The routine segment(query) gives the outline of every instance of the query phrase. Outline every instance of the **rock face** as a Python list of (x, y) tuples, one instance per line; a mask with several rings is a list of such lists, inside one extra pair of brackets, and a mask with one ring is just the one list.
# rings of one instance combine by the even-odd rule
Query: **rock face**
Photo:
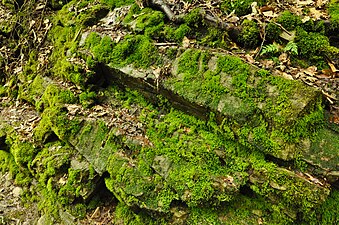
[(115, 197), (114, 224), (276, 224), (312, 223), (337, 220), (338, 157), (339, 137), (337, 130), (324, 125), (324, 109), (321, 92), (298, 81), (288, 80), (246, 63), (241, 59), (224, 50), (204, 46), (185, 41), (180, 47), (178, 43), (161, 42), (169, 37), (177, 40), (185, 30), (197, 23), (193, 14), (180, 25), (170, 24), (165, 26), (164, 14), (149, 8), (141, 10), (131, 1), (121, 2), (113, 0), (115, 9), (108, 14), (109, 4), (95, 1), (81, 1), (83, 5), (71, 0), (57, 15), (49, 38), (55, 49), (51, 56), (52, 65), (46, 74), (40, 74), (35, 65), (24, 69), (20, 77), (17, 106), (10, 104), (10, 98), (0, 98), (0, 169), (10, 172), (18, 186), (13, 195), (25, 195), (38, 202), (41, 215), (38, 224), (59, 222), (67, 224), (74, 223), (90, 209), (96, 209), (92, 216), (97, 215), (100, 210), (99, 192), (106, 188)]

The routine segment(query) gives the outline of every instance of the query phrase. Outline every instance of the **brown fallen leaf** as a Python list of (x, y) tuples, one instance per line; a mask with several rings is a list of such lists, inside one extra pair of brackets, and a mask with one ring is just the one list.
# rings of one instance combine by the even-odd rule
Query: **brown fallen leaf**
[(335, 66), (333, 63), (329, 62), (328, 63), (328, 64), (330, 68), (333, 73), (339, 72), (339, 71)]
[(314, 76), (315, 75), (317, 71), (317, 67), (315, 66), (311, 66), (306, 69), (302, 71), (304, 72), (304, 73), (310, 76)]

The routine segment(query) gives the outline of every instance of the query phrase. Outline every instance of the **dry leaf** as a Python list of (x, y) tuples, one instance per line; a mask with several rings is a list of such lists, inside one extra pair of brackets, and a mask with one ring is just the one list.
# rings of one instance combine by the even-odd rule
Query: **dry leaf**
[(302, 6), (300, 7), (309, 5), (313, 4), (314, 1), (312, 0), (308, 0), (304, 1), (297, 1), (298, 6)]
[(238, 22), (240, 20), (239, 17), (238, 17), (234, 15), (229, 18), (227, 18), (227, 22), (234, 23)]
[(185, 36), (183, 39), (182, 44), (184, 48), (188, 48), (190, 45), (190, 40)]
[(311, 18), (309, 16), (305, 16), (302, 20), (302, 23), (304, 23), (310, 20)]
[(246, 53), (245, 57), (247, 61), (251, 64), (253, 64), (255, 61), (251, 55), (247, 54)]
[(278, 17), (278, 14), (277, 14), (272, 11), (267, 11), (263, 12), (263, 14), (264, 16), (273, 18)]
[(314, 7), (310, 7), (312, 8), (309, 8), (310, 13), (309, 13), (312, 17), (313, 18), (316, 20), (318, 20), (322, 17), (323, 13), (315, 8)]
[(304, 73), (310, 76), (314, 76), (315, 75), (317, 71), (317, 67), (315, 66), (311, 66), (309, 67), (303, 71)]
[(286, 73), (286, 72), (282, 72), (284, 73), (281, 73), (281, 76), (286, 79), (290, 80), (294, 80), (293, 76), (289, 74)]
[(279, 57), (279, 61), (284, 64), (287, 62), (288, 62), (288, 54), (286, 53), (282, 53)]
[(332, 63), (328, 62), (329, 67), (330, 67), (332, 72), (335, 73), (339, 71), (338, 69), (336, 69), (335, 65)]

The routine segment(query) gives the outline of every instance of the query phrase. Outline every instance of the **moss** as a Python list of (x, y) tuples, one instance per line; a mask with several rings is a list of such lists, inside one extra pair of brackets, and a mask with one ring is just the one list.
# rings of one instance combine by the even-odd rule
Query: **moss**
[(11, 143), (11, 146), (10, 151), (13, 156), (15, 161), (18, 166), (22, 168), (22, 169), (31, 167), (31, 165), (30, 165), (37, 152), (37, 150), (31, 143), (27, 142), (21, 142), (18, 140), (17, 140), (13, 143)]
[(167, 222), (161, 217), (157, 217), (157, 218), (149, 216), (148, 214), (143, 211), (135, 212), (130, 209), (127, 205), (121, 202), (119, 202), (116, 208), (115, 212), (114, 223), (118, 224), (129, 225), (148, 224), (152, 225), (153, 224), (167, 224)]
[(339, 27), (339, 3), (335, 0), (331, 0), (328, 9), (329, 13), (331, 22), (331, 30), (337, 30)]
[[(143, 68), (159, 63), (159, 58), (157, 53), (158, 51), (157, 50), (151, 41), (151, 40), (143, 36), (137, 36), (133, 37), (126, 37), (122, 43), (119, 43), (113, 52), (113, 60), (117, 61), (125, 58), (126, 57), (121, 54), (126, 53), (129, 57), (125, 59), (125, 63), (132, 63), (137, 67), (143, 67)], [(130, 52), (132, 54), (128, 54)]]
[(281, 24), (284, 28), (290, 31), (295, 29), (299, 26), (300, 26), (302, 22), (300, 18), (300, 17), (297, 16), (293, 14), (289, 11), (284, 11), (277, 19), (277, 23)]
[(46, 88), (46, 83), (42, 76), (38, 75), (37, 75), (31, 83), (26, 86), (24, 85), (20, 86), (19, 91), (19, 95), (18, 97), (23, 100), (25, 100), (36, 106), (37, 106)]
[(297, 32), (297, 36), (295, 41), (298, 47), (300, 56), (303, 57), (311, 62), (316, 64), (319, 68), (324, 68), (325, 62), (323, 56), (324, 58), (325, 53), (329, 46), (329, 41), (327, 37), (318, 33), (308, 32), (307, 32), (302, 29), (298, 29)]
[(200, 8), (195, 8), (186, 15), (185, 14), (184, 21), (189, 27), (193, 27), (198, 28), (200, 24), (201, 25), (202, 25), (203, 19)]
[(6, 88), (4, 86), (0, 85), (0, 97), (2, 97), (6, 95)]
[(164, 15), (163, 13), (159, 11), (155, 11), (149, 8), (146, 8), (141, 11), (139, 15), (135, 21), (135, 27), (136, 31), (140, 32), (144, 32), (145, 35), (151, 37), (159, 37), (160, 33), (160, 32), (163, 28), (164, 24)]
[(12, 177), (16, 177), (14, 176), (19, 173), (19, 169), (16, 163), (15, 162), (14, 158), (12, 154), (6, 151), (2, 150), (0, 150), (0, 160), (1, 164), (0, 169), (1, 172), (5, 172), (8, 171)]
[(282, 32), (282, 31), (279, 26), (274, 23), (270, 22), (270, 24), (269, 22), (265, 28), (266, 34), (266, 36), (267, 40), (274, 41), (278, 41), (279, 39), (279, 37)]
[(60, 106), (48, 107), (50, 108), (45, 109), (41, 116), (42, 118), (38, 125), (34, 130), (34, 136), (37, 140), (41, 141), (45, 140), (46, 136), (52, 131), (60, 140), (67, 141), (70, 137), (75, 135), (80, 129), (80, 123), (77, 119), (72, 120), (68, 119), (67, 114)]
[(80, 103), (84, 108), (88, 108), (94, 104), (96, 100), (97, 96), (98, 95), (94, 92), (93, 91), (89, 92), (83, 92), (79, 95), (79, 99)]
[(123, 66), (129, 64), (133, 64), (137, 67), (145, 68), (151, 65), (159, 63), (160, 58), (158, 56), (158, 52), (156, 48), (149, 37), (142, 35), (127, 35), (124, 40), (113, 46), (113, 42), (107, 37), (102, 38), (99, 44), (96, 45), (97, 39), (94, 35), (90, 35), (86, 45), (90, 47), (93, 52), (94, 56), (100, 61), (104, 62), (109, 63), (113, 66)]
[(301, 30), (298, 30), (296, 42), (300, 51), (301, 56), (305, 57), (306, 58), (310, 58), (311, 56), (320, 55), (324, 52), (329, 45), (329, 41), (327, 37), (317, 33), (309, 32), (309, 33), (305, 31), (300, 29)]
[[(54, 26), (49, 33), (48, 37), (54, 45), (54, 49), (50, 58), (53, 65), (51, 70), (54, 75), (68, 80), (80, 87), (86, 86), (87, 81), (92, 78), (93, 74), (91, 70), (86, 69), (84, 64), (78, 63), (77, 64), (70, 62), (69, 58), (74, 58), (79, 57), (80, 53), (77, 51), (78, 45), (78, 38), (82, 28), (96, 22), (108, 13), (108, 7), (104, 4), (92, 4), (92, 1), (86, 0), (78, 3), (75, 1), (70, 2), (58, 12), (53, 21)], [(78, 10), (67, 10), (75, 8)]]
[(258, 45), (260, 39), (260, 35), (258, 26), (257, 25), (254, 21), (248, 20), (247, 19), (242, 22), (242, 29), (238, 37), (238, 42), (242, 44), (244, 46), (248, 48), (252, 48)]
[[(222, 1), (221, 8), (221, 10), (227, 13), (227, 14), (233, 12), (231, 11), (235, 10), (235, 13), (239, 16), (243, 16), (252, 12), (251, 8), (251, 4), (255, 1), (249, 0), (224, 0), (226, 1)], [(259, 6), (261, 6), (268, 2), (267, 0), (258, 0), (260, 1), (256, 1), (257, 2)]]
[(279, 198), (279, 205), (284, 212), (291, 215), (292, 219), (295, 219), (293, 214), (301, 213), (302, 219), (307, 219), (308, 215), (325, 201), (329, 193), (328, 189), (311, 184), (306, 179), (298, 177), (297, 175), (287, 170), (279, 168), (274, 165), (268, 167), (267, 164), (253, 164), (254, 170), (255, 171), (250, 179), (253, 183), (250, 188), (258, 194), (262, 196), (266, 196), (271, 199)]
[(228, 45), (227, 37), (228, 37), (226, 32), (221, 31), (218, 29), (213, 27), (209, 27), (206, 36), (202, 38), (201, 43), (206, 44), (209, 46), (216, 48), (226, 48)]
[(109, 63), (111, 58), (110, 56), (112, 53), (115, 46), (115, 45), (109, 36), (105, 36), (102, 38), (100, 38), (100, 42), (98, 44), (97, 42), (99, 37), (94, 35), (90, 35), (88, 41), (87, 40), (85, 41), (89, 44), (86, 44), (93, 47), (91, 49), (96, 59), (100, 62), (102, 62)]
[(74, 94), (69, 90), (63, 90), (57, 86), (53, 84), (49, 84), (46, 88), (42, 96), (40, 101), (36, 104), (38, 110), (42, 110), (44, 108), (59, 106), (63, 105), (64, 104), (71, 104), (76, 102), (76, 98)]
[(338, 203), (339, 199), (339, 191), (334, 189), (331, 193), (329, 197), (316, 211), (316, 213), (311, 214), (313, 218), (308, 220), (306, 218), (306, 221), (310, 221), (310, 224), (314, 224), (318, 223), (323, 224), (336, 224), (339, 220), (339, 213), (338, 215), (339, 209)]
[(218, 211), (213, 210), (213, 208), (200, 208), (196, 207), (198, 208), (192, 208), (188, 217), (187, 222), (189, 224), (196, 224), (217, 225), (222, 224), (220, 220), (219, 221), (219, 216), (217, 212)]
[(134, 3), (136, 1), (132, 0), (100, 0), (100, 2), (105, 4), (112, 8), (116, 8), (121, 7), (125, 5), (130, 5)]

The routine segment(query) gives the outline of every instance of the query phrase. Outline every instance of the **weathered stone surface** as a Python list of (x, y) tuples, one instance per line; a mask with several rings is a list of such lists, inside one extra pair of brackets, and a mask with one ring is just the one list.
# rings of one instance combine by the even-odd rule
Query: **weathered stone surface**
[[(293, 159), (298, 151), (295, 141), (286, 140), (285, 136), (288, 136), (290, 131), (286, 131), (285, 126), (295, 131), (294, 126), (300, 127), (304, 125), (297, 125), (298, 121), (306, 120), (312, 111), (316, 112), (319, 101), (321, 97), (319, 92), (298, 82), (291, 82), (278, 77), (267, 80), (255, 74), (258, 69), (242, 63), (239, 59), (234, 58), (228, 59), (226, 55), (217, 54), (205, 63), (212, 69), (219, 66), (217, 59), (221, 60), (225, 57), (230, 61), (234, 60), (238, 66), (243, 66), (246, 76), (242, 82), (246, 86), (238, 88), (234, 80), (234, 75), (208, 69), (195, 71), (196, 78), (189, 82), (183, 77), (187, 76), (184, 72), (180, 72), (177, 66), (185, 56), (198, 52), (197, 54), (208, 54), (199, 50), (189, 49), (184, 52), (173, 64), (171, 76), (158, 78), (152, 70), (134, 69), (132, 65), (120, 68), (104, 69), (107, 77), (117, 84), (139, 90), (147, 97), (154, 100), (156, 95), (160, 94), (170, 100), (175, 107), (206, 120), (210, 112), (215, 112), (220, 124), (225, 118), (236, 135), (242, 136), (242, 129), (239, 129), (239, 125), (245, 125), (249, 131), (248, 135), (241, 137), (243, 141), (258, 146), (276, 157), (286, 160)], [(203, 69), (202, 61), (198, 60), (195, 66)], [(320, 118), (314, 118), (315, 119), (304, 123), (318, 123)], [(215, 73), (211, 78), (204, 78), (203, 74)], [(264, 137), (256, 137), (259, 130), (263, 132)], [(210, 84), (208, 79), (216, 79), (215, 83)], [(229, 73), (242, 73), (234, 69)], [(215, 91), (218, 87), (221, 91), (221, 95)], [(307, 132), (308, 125), (306, 125), (303, 132)], [(262, 86), (264, 81), (266, 87)]]
[(316, 168), (316, 172), (326, 177), (329, 181), (333, 183), (339, 180), (339, 142), (338, 133), (332, 130), (328, 129), (322, 129), (317, 132), (317, 136), (313, 142), (304, 142), (303, 145), (302, 159), (314, 166)]

